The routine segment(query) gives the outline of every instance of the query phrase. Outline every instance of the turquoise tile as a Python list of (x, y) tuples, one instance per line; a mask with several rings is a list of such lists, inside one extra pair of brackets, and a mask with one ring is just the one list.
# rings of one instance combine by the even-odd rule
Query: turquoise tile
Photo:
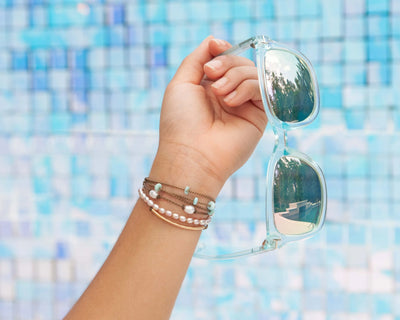
[(372, 39), (367, 42), (368, 49), (368, 60), (373, 61), (387, 62), (391, 57), (389, 43), (388, 41), (379, 39), (380, 38), (375, 38), (377, 39)]
[(383, 1), (377, 0), (368, 0), (366, 1), (367, 5), (367, 12), (370, 13), (386, 13), (389, 11), (390, 5), (390, 1), (386, 0), (381, 0)]
[(370, 16), (368, 19), (368, 36), (373, 37), (387, 37), (390, 33), (390, 21), (388, 16), (378, 15), (380, 16)]
[(320, 1), (314, 0), (301, 0), (298, 6), (299, 15), (302, 17), (314, 16), (318, 17), (321, 13), (321, 5)]
[(323, 61), (326, 62), (341, 62), (343, 59), (343, 53), (344, 51), (342, 42), (336, 41), (328, 41), (322, 43), (323, 57)]
[(345, 114), (346, 125), (348, 129), (353, 129), (357, 130), (359, 129), (363, 129), (365, 124), (366, 118), (365, 113), (361, 111), (357, 110), (347, 110)]
[(168, 28), (166, 28), (166, 26), (159, 24), (161, 25), (155, 25), (149, 26), (149, 41), (151, 45), (159, 46), (160, 45), (164, 45), (168, 43), (170, 38), (170, 36), (168, 33)]
[(320, 38), (321, 34), (321, 23), (320, 19), (312, 18), (314, 19), (302, 19), (300, 22), (298, 32), (298, 38), (307, 40), (316, 40)]
[(343, 84), (342, 70), (342, 65), (338, 63), (333, 63), (329, 64), (326, 64), (321, 67), (321, 75), (319, 78), (321, 85), (332, 86), (339, 86)]
[(391, 81), (391, 74), (392, 72), (390, 64), (384, 63), (375, 62), (373, 63), (369, 63), (368, 66), (368, 73), (367, 78), (369, 83), (374, 84), (378, 84), (389, 85)]
[(376, 294), (374, 296), (373, 303), (372, 308), (373, 306), (374, 315), (382, 315), (386, 314), (388, 315), (392, 314), (392, 295)]
[(8, 70), (6, 69), (10, 68), (11, 62), (11, 57), (9, 53), (4, 51), (0, 51), (0, 70)]
[(128, 87), (129, 75), (126, 69), (113, 68), (115, 69), (110, 69), (106, 74), (106, 87), (112, 90), (120, 90), (125, 89)]
[(146, 5), (141, 3), (133, 2), (131, 2), (127, 4), (126, 9), (126, 19), (127, 23), (132, 24), (136, 24), (140, 22), (142, 22), (146, 20)]
[(6, 10), (5, 9), (0, 7), (0, 27), (4, 27), (5, 26), (8, 19), (6, 14)]
[(296, 38), (299, 29), (298, 22), (293, 19), (284, 19), (278, 22), (277, 21), (276, 29), (277, 27), (276, 36), (277, 40), (279, 39), (280, 42), (287, 42), (292, 40)]
[(189, 6), (192, 5), (188, 2), (171, 2), (166, 4), (166, 14), (168, 21), (175, 23), (184, 21), (185, 22), (189, 21)]
[(368, 312), (370, 306), (371, 300), (368, 294), (364, 293), (350, 293), (348, 297), (349, 301), (349, 311), (352, 313), (362, 313), (366, 311)]
[(220, 22), (224, 22), (228, 21), (234, 17), (232, 17), (233, 13), (233, 7), (230, 1), (222, 0), (220, 1), (214, 1), (210, 3), (209, 4), (209, 10), (208, 14), (210, 19), (216, 21)]
[(242, 1), (234, 1), (233, 4), (233, 19), (249, 19), (253, 16), (254, 8), (253, 3), (246, 3)]
[(163, 1), (156, 1), (153, 3), (151, 2), (146, 4), (146, 20), (151, 23), (156, 23), (165, 22), (167, 10), (166, 12), (166, 3)]
[[(366, 26), (365, 21), (363, 17), (355, 16), (349, 16), (345, 21), (345, 36), (348, 38), (354, 38), (354, 40), (357, 38), (363, 38), (366, 34)], [(350, 3), (354, 3), (353, 1)]]
[(200, 23), (204, 23), (208, 21), (209, 19), (209, 15), (211, 3), (208, 1), (205, 0), (201, 1), (192, 1), (188, 3), (189, 8), (188, 17), (188, 21), (192, 21)]
[(346, 61), (357, 62), (365, 62), (365, 61), (367, 57), (367, 48), (364, 41), (360, 40), (349, 40), (345, 42), (344, 47), (344, 57)]
[(30, 13), (30, 17), (31, 25), (34, 27), (44, 27), (48, 25), (48, 15), (46, 9), (42, 7), (35, 7), (31, 9)]
[(345, 9), (345, 13), (349, 15), (362, 15), (365, 13), (366, 9), (366, 1), (364, 0), (355, 0), (353, 1), (345, 1), (344, 4)]
[(298, 1), (288, 0), (286, 1), (280, 1), (274, 2), (275, 6), (276, 17), (283, 18), (293, 17), (297, 15), (298, 5)]
[(349, 242), (350, 244), (359, 245), (365, 245), (366, 243), (367, 235), (368, 230), (362, 225), (349, 225), (349, 232), (348, 236)]
[(365, 64), (363, 63), (353, 63), (346, 65), (344, 69), (345, 77), (345, 82), (346, 84), (362, 86), (366, 84), (367, 80), (367, 69)]
[(342, 92), (341, 87), (323, 87), (320, 89), (321, 105), (322, 105), (327, 108), (341, 108), (342, 106)]

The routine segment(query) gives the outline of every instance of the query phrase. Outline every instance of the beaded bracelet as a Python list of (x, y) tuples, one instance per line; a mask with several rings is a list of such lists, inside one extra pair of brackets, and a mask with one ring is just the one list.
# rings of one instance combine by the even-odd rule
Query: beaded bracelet
[(215, 200), (209, 196), (191, 191), (187, 185), (184, 189), (164, 183), (155, 182), (145, 177), (143, 184), (143, 189), (147, 191), (150, 197), (154, 199), (163, 199), (177, 206), (180, 206), (187, 214), (200, 213), (205, 214), (211, 216), (214, 214), (215, 206)]
[[(149, 207), (150, 211), (159, 218), (174, 226), (189, 230), (201, 230), (206, 229), (211, 221), (211, 217), (214, 213), (215, 207), (215, 201), (211, 198), (205, 195), (193, 192), (187, 187), (184, 189), (167, 184), (152, 181), (146, 178), (143, 183), (143, 188), (139, 190), (139, 196)], [(160, 199), (167, 202), (180, 209), (178, 211), (184, 211), (179, 213), (171, 208), (165, 209), (155, 202)]]

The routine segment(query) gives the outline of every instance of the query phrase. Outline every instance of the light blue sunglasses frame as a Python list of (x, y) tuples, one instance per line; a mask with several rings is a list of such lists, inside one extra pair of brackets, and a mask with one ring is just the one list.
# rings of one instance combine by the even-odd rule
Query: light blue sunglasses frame
[[(324, 223), (326, 215), (327, 197), (326, 182), (322, 171), (318, 164), (305, 154), (290, 148), (287, 144), (287, 130), (304, 126), (312, 122), (318, 114), (319, 110), (319, 92), (318, 85), (315, 73), (310, 62), (304, 55), (297, 51), (284, 45), (278, 43), (265, 36), (258, 36), (249, 39), (234, 46), (221, 54), (226, 55), (238, 55), (247, 50), (252, 48), (256, 50), (256, 61), (258, 73), (260, 90), (264, 107), (275, 136), (275, 143), (273, 152), (268, 164), (266, 180), (266, 237), (262, 244), (252, 248), (229, 253), (215, 254), (208, 254), (206, 248), (201, 245), (198, 246), (194, 255), (196, 257), (206, 259), (230, 259), (245, 256), (258, 254), (274, 250), (281, 247), (290, 242), (305, 239), (311, 237), (321, 229)], [(282, 157), (295, 158), (302, 161), (315, 171), (318, 177), (321, 189), (320, 212), (319, 219), (312, 231), (301, 234), (283, 234), (276, 228), (274, 217), (274, 174), (276, 166)], [(279, 50), (293, 55), (305, 63), (311, 77), (314, 100), (314, 105), (311, 112), (304, 120), (297, 122), (286, 122), (279, 119), (273, 110), (273, 106), (268, 93), (268, 80), (265, 74), (266, 67), (265, 62), (265, 54), (271, 50)]]

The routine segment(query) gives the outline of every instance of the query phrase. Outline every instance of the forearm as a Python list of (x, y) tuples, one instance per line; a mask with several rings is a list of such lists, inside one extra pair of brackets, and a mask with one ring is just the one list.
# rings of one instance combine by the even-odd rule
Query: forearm
[[(169, 224), (155, 216), (144, 201), (139, 199), (132, 212), (119, 238), (109, 256), (95, 278), (65, 319), (168, 319), (170, 315), (201, 233), (201, 231), (186, 230)], [(196, 169), (195, 163), (187, 163), (180, 165), (170, 159), (157, 157), (150, 175), (152, 179), (182, 187), (188, 185), (197, 191), (206, 193), (207, 190), (212, 189), (212, 196), (216, 196), (220, 187), (202, 172)]]
[(168, 319), (191, 259), (201, 232), (183, 230), (169, 225), (151, 214), (147, 206), (143, 201), (139, 200), (132, 212), (118, 240), (109, 256), (93, 281), (65, 319)]
[[(200, 202), (199, 198), (215, 199), (227, 178), (242, 165), (251, 153), (260, 137), (267, 120), (264, 110), (247, 101), (254, 98), (254, 92), (259, 93), (258, 84), (251, 90), (240, 90), (240, 84), (245, 82), (243, 76), (220, 95), (212, 90), (210, 80), (204, 77), (205, 64), (230, 46), (227, 42), (213, 40), (210, 36), (184, 60), (167, 89), (165, 94), (161, 113), (159, 149), (149, 177), (153, 181), (164, 183), (182, 190), (187, 186), (200, 197), (196, 200), (191, 198), (191, 205)], [(200, 236), (201, 231), (187, 230), (172, 225), (156, 216), (144, 201), (139, 200), (132, 212), (118, 240), (109, 256), (95, 278), (65, 319), (168, 319)], [(224, 58), (219, 68), (208, 66), (209, 76), (215, 81), (225, 75), (229, 75), (229, 70), (248, 64), (240, 60)], [(203, 221), (191, 220), (194, 224), (202, 225), (209, 219), (208, 203), (203, 200), (199, 205), (200, 209), (197, 214), (203, 217)], [(167, 205), (175, 206), (173, 210), (182, 210), (181, 214), (185, 215), (179, 204), (170, 199), (161, 198), (156, 200), (159, 207), (168, 210)], [(230, 104), (223, 103), (223, 96), (234, 90), (237, 85), (239, 101), (229, 100)], [(189, 198), (179, 195), (173, 199), (185, 202)], [(189, 220), (178, 218), (181, 222), (190, 224)]]

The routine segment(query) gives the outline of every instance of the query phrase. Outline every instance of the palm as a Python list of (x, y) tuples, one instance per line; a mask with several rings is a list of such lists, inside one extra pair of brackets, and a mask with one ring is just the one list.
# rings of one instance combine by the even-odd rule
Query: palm
[(225, 179), (244, 164), (254, 149), (262, 134), (267, 122), (267, 117), (263, 110), (261, 101), (249, 101), (240, 106), (233, 108), (226, 105), (221, 98), (216, 96), (212, 91), (210, 86), (211, 82), (203, 79), (200, 85), (190, 84), (178, 84), (166, 92), (160, 126), (162, 131), (161, 135), (166, 142), (191, 148), (209, 165)]

